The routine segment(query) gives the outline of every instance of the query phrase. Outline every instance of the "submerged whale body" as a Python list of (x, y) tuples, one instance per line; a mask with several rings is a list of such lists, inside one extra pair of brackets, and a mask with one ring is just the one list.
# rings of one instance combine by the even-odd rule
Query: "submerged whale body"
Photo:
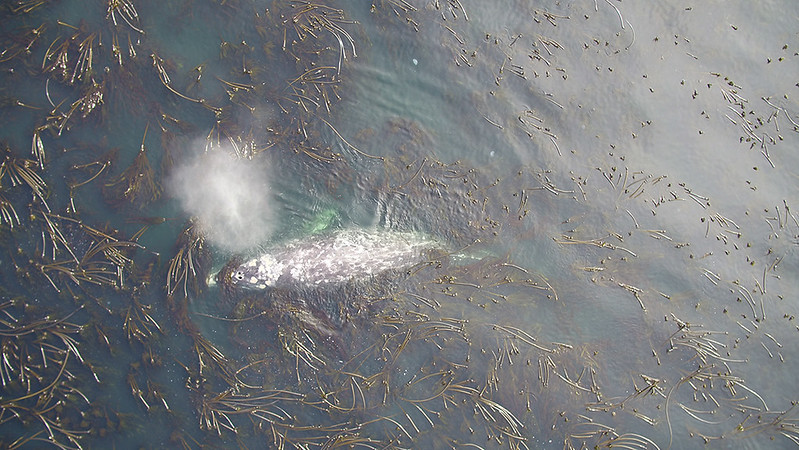
[(333, 232), (290, 241), (243, 262), (230, 265), (222, 276), (224, 284), (234, 288), (262, 290), (268, 288), (305, 288), (331, 286), (367, 278), (392, 270), (402, 270), (426, 260), (427, 252), (440, 248), (437, 242), (414, 233), (375, 229), (341, 229)]

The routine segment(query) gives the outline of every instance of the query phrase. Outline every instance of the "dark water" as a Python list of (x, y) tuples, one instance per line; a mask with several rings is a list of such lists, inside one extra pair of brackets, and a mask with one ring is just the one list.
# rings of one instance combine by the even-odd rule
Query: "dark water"
[[(4, 159), (0, 172), (2, 262), (0, 439), (5, 446), (123, 447), (510, 447), (791, 447), (799, 443), (797, 368), (798, 175), (797, 6), (787, 0), (751, 3), (608, 1), (555, 2), (395, 1), (317, 3), (194, 0), (177, 2), (6, 1), (0, 8), (0, 113)], [(426, 264), (330, 290), (227, 294), (208, 278), (234, 256), (291, 239), (345, 227), (381, 227), (419, 233), (443, 244)], [(198, 160), (211, 161), (194, 180), (174, 188), (169, 174)], [(203, 192), (201, 206), (180, 207), (184, 191)], [(235, 155), (247, 169), (213, 163), (217, 155)]]

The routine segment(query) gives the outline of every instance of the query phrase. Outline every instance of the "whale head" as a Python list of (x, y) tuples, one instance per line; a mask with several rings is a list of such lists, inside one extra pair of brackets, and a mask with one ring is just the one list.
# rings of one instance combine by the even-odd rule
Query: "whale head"
[(275, 285), (280, 277), (284, 266), (276, 260), (272, 255), (266, 254), (231, 267), (228, 272), (226, 281), (234, 288), (251, 289), (262, 290)]

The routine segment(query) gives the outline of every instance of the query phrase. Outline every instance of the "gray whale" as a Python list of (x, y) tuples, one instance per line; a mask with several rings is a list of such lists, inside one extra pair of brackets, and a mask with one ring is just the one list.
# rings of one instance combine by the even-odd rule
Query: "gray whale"
[(269, 288), (305, 288), (330, 286), (367, 278), (391, 270), (402, 270), (427, 260), (429, 251), (441, 249), (439, 243), (418, 233), (394, 231), (383, 229), (365, 229), (353, 228), (339, 230), (289, 241), (281, 245), (268, 249), (264, 253), (244, 261), (231, 264), (222, 276), (222, 282), (230, 288), (263, 290)]

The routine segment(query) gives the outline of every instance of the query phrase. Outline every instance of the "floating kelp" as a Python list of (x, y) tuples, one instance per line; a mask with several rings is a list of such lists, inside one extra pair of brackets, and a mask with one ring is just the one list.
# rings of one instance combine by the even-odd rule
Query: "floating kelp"
[(92, 409), (90, 400), (80, 389), (87, 383), (81, 381), (80, 377), (92, 377), (99, 382), (96, 375), (81, 353), (80, 333), (84, 325), (72, 322), (79, 309), (60, 317), (47, 315), (34, 317), (26, 306), (29, 300), (22, 298), (9, 298), (4, 294), (5, 299), (0, 305), (4, 318), (0, 323), (0, 346), (3, 363), (0, 367), (0, 379), (3, 391), (0, 409), (5, 419), (4, 423), (14, 423), (25, 428), (27, 432), (6, 443), (12, 447), (38, 441), (46, 442), (58, 446), (80, 446), (79, 441), (94, 431), (81, 417)]
[[(283, 50), (293, 54), (298, 62), (302, 62), (302, 56), (311, 55), (319, 55), (325, 48), (321, 42), (310, 43), (310, 47), (303, 47), (303, 44), (308, 45), (310, 41), (318, 41), (323, 34), (331, 34), (338, 43), (337, 63), (335, 64), (336, 74), (341, 72), (342, 62), (350, 57), (356, 57), (355, 42), (351, 35), (343, 26), (355, 23), (351, 20), (347, 19), (343, 10), (333, 8), (324, 4), (307, 1), (299, 1), (293, 0), (283, 15), (283, 24), (285, 28), (283, 36)], [(293, 36), (289, 34), (293, 31)]]
[(126, 285), (126, 279), (134, 268), (133, 254), (142, 247), (134, 241), (127, 241), (116, 238), (113, 231), (102, 231), (85, 225), (78, 219), (40, 211), (37, 218), (41, 220), (42, 233), (41, 254), (41, 261), (32, 262), (39, 273), (44, 276), (53, 288), (59, 293), (64, 286), (72, 292), (71, 284), (82, 289), (92, 286), (103, 286), (123, 289)]
[(103, 186), (103, 192), (107, 200), (117, 207), (128, 205), (135, 209), (140, 210), (150, 203), (158, 199), (161, 194), (161, 188), (155, 177), (154, 173), (146, 154), (146, 148), (144, 143), (148, 129), (145, 130), (140, 149), (132, 164), (121, 173), (109, 179)]
[[(797, 71), (791, 16), (749, 6), (730, 7), (721, 21), (709, 6), (603, 2), (497, 5), (491, 2), (382, 0), (360, 5), (338, 1), (102, 2), (83, 10), (68, 2), (20, 0), (0, 5), (0, 107), (7, 155), (0, 165), (0, 272), (6, 303), (1, 304), (3, 400), (0, 428), (6, 446), (111, 447), (133, 443), (147, 447), (187, 446), (358, 447), (648, 448), (798, 443), (795, 382), (797, 229), (793, 148), (799, 121), (789, 74)], [(232, 257), (215, 245), (201, 222), (186, 220), (159, 191), (163, 176), (200, 153), (224, 150), (254, 168), (269, 160), (278, 223), (261, 242), (285, 242), (340, 228), (422, 233), (443, 244), (413, 264), (321, 288), (288, 286), (226, 295), (219, 286), (206, 286), (211, 267)], [(142, 151), (139, 142), (147, 123), (162, 134)], [(250, 206), (263, 190), (254, 188), (243, 196)], [(254, 255), (267, 249), (253, 243), (244, 252)], [(249, 221), (251, 234), (266, 228)]]
[[(31, 189), (33, 197), (39, 201), (43, 207), (49, 211), (46, 200), (48, 194), (46, 183), (40, 174), (41, 166), (35, 161), (23, 158), (16, 157), (12, 152), (10, 148), (6, 146), (4, 150), (4, 155), (3, 160), (0, 166), (0, 194), (9, 189), (22, 185), (26, 185)], [(7, 198), (2, 202), (3, 221), (13, 228), (13, 222), (20, 223), (19, 217), (16, 212), (12, 203)]]
[(203, 233), (199, 230), (200, 226), (194, 221), (190, 221), (179, 237), (176, 245), (177, 249), (174, 257), (170, 260), (166, 278), (166, 291), (168, 296), (181, 295), (185, 298), (191, 293), (197, 296), (206, 285), (210, 256)]

